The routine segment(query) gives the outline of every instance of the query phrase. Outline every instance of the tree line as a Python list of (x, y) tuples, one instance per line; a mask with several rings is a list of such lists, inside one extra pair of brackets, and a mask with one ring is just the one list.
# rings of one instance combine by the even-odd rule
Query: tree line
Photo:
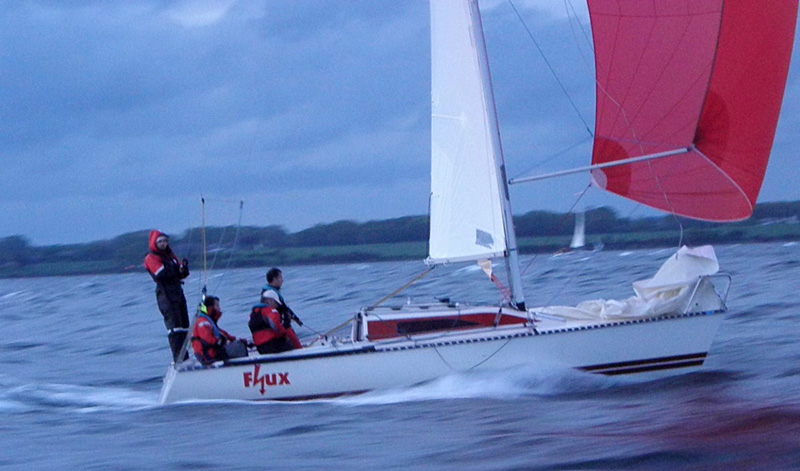
[[(226, 257), (232, 267), (254, 266), (275, 264), (374, 260), (423, 257), (429, 229), (428, 216), (408, 216), (392, 219), (366, 222), (342, 221), (318, 225), (293, 233), (280, 226), (209, 227), (205, 229), (207, 257)], [(120, 272), (139, 269), (147, 249), (149, 229), (123, 234), (112, 239), (79, 244), (35, 246), (25, 237), (20, 235), (0, 238), (0, 277)], [(675, 231), (679, 220), (686, 231), (710, 230), (722, 225), (671, 216), (632, 218), (620, 217), (613, 208), (602, 207), (586, 211), (586, 232), (588, 236)], [(574, 215), (542, 211), (532, 211), (514, 218), (518, 238), (569, 237), (573, 230)], [(796, 224), (800, 215), (800, 201), (794, 202), (762, 203), (756, 206), (750, 219), (726, 225), (728, 238), (742, 235), (735, 228), (775, 223)], [(202, 228), (193, 228), (171, 236), (171, 245), (176, 252), (195, 261), (202, 259)], [(417, 243), (405, 252), (384, 247)], [(364, 250), (371, 246), (380, 246), (380, 250)], [(553, 244), (549, 242), (542, 250), (549, 250)]]

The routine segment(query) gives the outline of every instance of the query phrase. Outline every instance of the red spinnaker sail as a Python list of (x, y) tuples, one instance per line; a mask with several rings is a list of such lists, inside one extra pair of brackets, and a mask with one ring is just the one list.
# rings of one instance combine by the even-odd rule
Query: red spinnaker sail
[(682, 148), (692, 150), (674, 156), (592, 171), (592, 183), (609, 191), (652, 207), (697, 219), (721, 221), (749, 218), (761, 187), (773, 141), (788, 72), (798, 7), (798, 0), (589, 0), (597, 69), (597, 109), (592, 164), (598, 164)]

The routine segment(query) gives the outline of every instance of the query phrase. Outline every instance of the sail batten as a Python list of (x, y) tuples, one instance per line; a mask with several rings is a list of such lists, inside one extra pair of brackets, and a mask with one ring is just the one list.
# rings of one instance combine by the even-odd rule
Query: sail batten
[(696, 219), (726, 221), (743, 219), (750, 215), (761, 187), (773, 141), (787, 76), (797, 14), (797, 0), (738, 0), (734, 1), (714, 0), (643, 2), (639, 0), (589, 0), (596, 59), (597, 103), (593, 165), (661, 152), (677, 146), (691, 148), (690, 152), (668, 158), (593, 171), (593, 182), (605, 190), (655, 208)]

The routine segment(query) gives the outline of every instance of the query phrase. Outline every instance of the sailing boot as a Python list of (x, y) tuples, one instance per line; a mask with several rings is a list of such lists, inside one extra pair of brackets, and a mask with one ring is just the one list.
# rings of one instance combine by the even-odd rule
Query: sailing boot
[[(176, 328), (170, 330), (168, 334), (168, 339), (173, 356), (174, 362), (179, 362), (178, 358), (186, 340), (187, 333), (187, 329), (183, 328)], [(188, 359), (188, 351), (186, 351), (182, 360), (179, 361), (184, 361)]]

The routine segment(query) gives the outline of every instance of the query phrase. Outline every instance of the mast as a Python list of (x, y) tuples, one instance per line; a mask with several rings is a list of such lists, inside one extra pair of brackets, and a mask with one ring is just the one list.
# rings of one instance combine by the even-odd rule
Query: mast
[(503, 216), (503, 222), (506, 238), (506, 250), (504, 256), (507, 274), (511, 291), (511, 304), (521, 310), (525, 310), (525, 301), (522, 286), (514, 224), (505, 167), (491, 77), (481, 17), (477, 0), (470, 0), (471, 17), (473, 22), (475, 45), (475, 50), (478, 58), (481, 75), (489, 127), (494, 155), (494, 160), (497, 170), (498, 187), (501, 189), (500, 194)]

